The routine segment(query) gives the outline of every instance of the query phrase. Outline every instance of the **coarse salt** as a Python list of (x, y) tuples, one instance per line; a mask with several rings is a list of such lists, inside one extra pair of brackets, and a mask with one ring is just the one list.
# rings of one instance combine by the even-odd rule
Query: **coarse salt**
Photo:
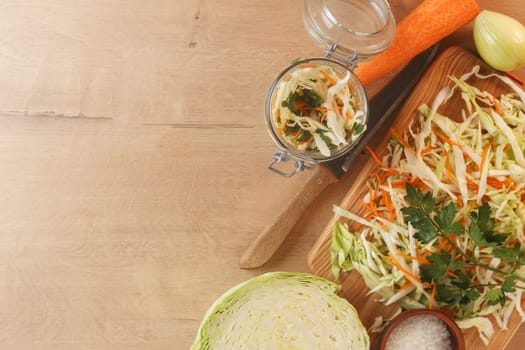
[(449, 330), (443, 321), (436, 317), (431, 315), (419, 315), (410, 318), (400, 323), (391, 333), (386, 342), (385, 350), (402, 350), (406, 349), (415, 350), (452, 350)]

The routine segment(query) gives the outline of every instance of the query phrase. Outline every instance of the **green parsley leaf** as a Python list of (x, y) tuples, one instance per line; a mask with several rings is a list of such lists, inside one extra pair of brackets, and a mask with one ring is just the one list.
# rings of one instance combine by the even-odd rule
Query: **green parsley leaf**
[(483, 244), (485, 241), (482, 234), (480, 227), (474, 224), (469, 227), (469, 235), (473, 242), (477, 244), (478, 246)]
[[(297, 115), (302, 115), (304, 110), (309, 111), (310, 109), (321, 106), (324, 101), (322, 97), (317, 94), (316, 92), (311, 89), (304, 88), (302, 87), (298, 87), (297, 90), (291, 92), (288, 96), (286, 100), (282, 101), (281, 106), (289, 109), (293, 113)], [(304, 106), (304, 109), (302, 108), (298, 109), (297, 106)]]
[(458, 235), (463, 232), (463, 225), (459, 222), (454, 222), (455, 216), (456, 216), (456, 212), (454, 203), (450, 202), (449, 204), (442, 209), (436, 213), (435, 218), (436, 224), (440, 226), (443, 231), (449, 234), (453, 234)]
[(438, 284), (436, 290), (436, 300), (443, 302), (451, 306), (458, 304), (461, 300), (462, 296), (459, 289), (452, 286), (449, 286), (445, 284)]
[(427, 230), (429, 231), (422, 230), (413, 235), (418, 241), (424, 244), (427, 244), (431, 242), (438, 237), (437, 232), (435, 231)]
[(513, 276), (509, 277), (503, 282), (501, 286), (501, 290), (506, 293), (510, 293), (515, 291), (515, 277), (511, 277)]
[(420, 188), (417, 189), (408, 182), (406, 186), (407, 196), (407, 201), (413, 206), (421, 209), (426, 214), (430, 214), (434, 208), (435, 204), (435, 201), (430, 192), (425, 193), (424, 195)]
[(438, 233), (435, 226), (432, 221), (425, 213), (422, 209), (413, 207), (406, 207), (401, 209), (404, 217), (417, 231), (414, 236), (417, 240), (424, 244), (430, 243), (433, 240), (438, 237)]
[(505, 304), (505, 296), (503, 290), (500, 288), (494, 288), (486, 292), (485, 297), (489, 305), (495, 305), (499, 304), (502, 306), (506, 305)]
[(312, 135), (309, 131), (303, 130), (302, 133), (295, 139), (299, 142), (304, 142), (310, 139)]
[(472, 221), (469, 230), (472, 238), (476, 244), (483, 246), (497, 246), (502, 244), (506, 240), (507, 236), (503, 234), (494, 234), (495, 219), (491, 217), (491, 212), (490, 207), (487, 202), (478, 208), (478, 212), (471, 212), (470, 215)]
[(459, 288), (466, 289), (471, 285), (471, 281), (469, 277), (462, 271), (460, 271), (457, 278), (451, 280), (451, 283)]
[(301, 128), (300, 128), (299, 124), (297, 124), (293, 126), (288, 126), (286, 127), (284, 132), (286, 136), (287, 136), (293, 133), (297, 133)]
[(420, 266), (420, 276), (422, 281), (425, 282), (430, 283), (434, 281), (438, 282), (444, 277), (446, 273), (446, 269), (442, 266), (433, 264), (424, 264)]
[(516, 256), (513, 250), (508, 248), (502, 247), (492, 247), (492, 252), (495, 257), (500, 258), (502, 262), (506, 263), (510, 263), (510, 264), (515, 262), (517, 257)]
[(467, 304), (473, 302), (479, 297), (480, 293), (477, 288), (473, 288), (466, 290), (462, 291), (462, 297), (460, 301), (461, 304)]
[(489, 204), (486, 201), (483, 205), (479, 207), (478, 212), (477, 219), (477, 223), (481, 230), (484, 232), (492, 231), (495, 225), (495, 221), (490, 215), (491, 213)]
[(327, 136), (326, 136), (324, 131), (320, 129), (317, 129), (315, 132), (320, 135), (321, 139), (326, 143), (329, 148), (332, 148), (336, 146), (333, 144), (331, 139)]
[(365, 129), (365, 125), (361, 123), (354, 123), (352, 127), (352, 132), (354, 135), (358, 135), (362, 133)]
[(430, 254), (427, 258), (429, 264), (422, 264), (420, 267), (420, 276), (422, 281), (430, 283), (433, 282), (439, 283), (446, 274), (447, 270), (451, 267), (449, 266), (452, 262), (451, 254), (443, 250), (441, 253), (434, 253)]

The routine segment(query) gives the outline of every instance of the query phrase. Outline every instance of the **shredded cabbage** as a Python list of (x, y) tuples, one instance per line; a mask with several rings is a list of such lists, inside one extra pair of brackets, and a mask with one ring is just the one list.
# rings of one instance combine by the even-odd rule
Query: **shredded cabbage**
[[(349, 220), (334, 226), (332, 245), (332, 271), (336, 277), (343, 271), (355, 270), (360, 273), (371, 290), (384, 296), (386, 304), (395, 303), (407, 309), (429, 307), (432, 290), (418, 278), (420, 265), (424, 262), (423, 251), (437, 252), (441, 251), (438, 240), (416, 247), (412, 228), (406, 223), (400, 209), (406, 207), (406, 183), (417, 183), (431, 190), (439, 207), (443, 208), (453, 201), (458, 208), (456, 221), (467, 222), (473, 206), (488, 202), (496, 222), (494, 232), (507, 235), (507, 242), (520, 242), (524, 247), (525, 203), (525, 93), (508, 78), (497, 74), (481, 75), (477, 66), (460, 78), (451, 77), (452, 88), (447, 87), (439, 92), (431, 106), (420, 105), (418, 119), (410, 128), (403, 141), (393, 138), (388, 147), (388, 154), (381, 160), (383, 164), (378, 176), (368, 184), (370, 190), (363, 200), (368, 213), (360, 216), (338, 207), (334, 209), (336, 214)], [(452, 310), (459, 325), (465, 328), (476, 326), (482, 340), (487, 344), (494, 332), (488, 316), (493, 316), (498, 326), (505, 329), (511, 313), (514, 309), (525, 321), (525, 313), (522, 309), (521, 297), (525, 279), (519, 277), (514, 292), (505, 292), (505, 304), (489, 305), (484, 298), (489, 289), (481, 285), (479, 297), (473, 302), (457, 306)], [(470, 251), (478, 260), (496, 268), (502, 261), (493, 255), (491, 248), (475, 247), (470, 235), (455, 236), (455, 243), (463, 252)], [(511, 92), (496, 97), (467, 83), (473, 77), (480, 79), (498, 78), (509, 86)], [(459, 116), (447, 116), (439, 114), (439, 108), (445, 104), (458, 93), (464, 105)], [(490, 270), (475, 269), (469, 277), (486, 284), (500, 283)], [(525, 269), (521, 267), (512, 274), (525, 275)], [(447, 308), (446, 304), (434, 303), (435, 307)]]
[(332, 150), (353, 142), (365, 131), (364, 113), (360, 108), (361, 103), (349, 85), (350, 74), (347, 70), (346, 76), (340, 77), (332, 67), (325, 65), (304, 64), (281, 80), (277, 88), (272, 108), (273, 122), (282, 138), (289, 144), (300, 151), (318, 151), (324, 156), (330, 156)]

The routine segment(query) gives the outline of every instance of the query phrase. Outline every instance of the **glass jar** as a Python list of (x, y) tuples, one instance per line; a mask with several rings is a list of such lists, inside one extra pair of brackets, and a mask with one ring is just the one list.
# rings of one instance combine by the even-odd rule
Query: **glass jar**
[[(365, 89), (359, 79), (352, 71), (360, 61), (369, 60), (386, 49), (391, 43), (395, 35), (396, 26), (394, 18), (387, 0), (305, 0), (303, 18), (306, 31), (313, 40), (324, 51), (324, 57), (318, 57), (303, 59), (295, 61), (281, 72), (273, 82), (268, 93), (265, 106), (265, 112), (267, 127), (271, 137), (280, 149), (274, 155), (269, 165), (269, 169), (283, 176), (290, 177), (305, 169), (311, 168), (319, 163), (329, 161), (342, 156), (349, 152), (359, 140), (362, 134), (347, 133), (346, 142), (332, 149), (329, 155), (323, 154), (318, 150), (301, 150), (288, 142), (274, 122), (274, 107), (279, 86), (295, 72), (306, 65), (327, 66), (334, 70), (340, 79), (348, 75), (348, 86), (356, 98), (361, 121), (365, 126), (368, 119), (368, 100)], [(295, 161), (295, 168), (290, 172), (283, 172), (275, 166), (279, 163), (291, 160)]]

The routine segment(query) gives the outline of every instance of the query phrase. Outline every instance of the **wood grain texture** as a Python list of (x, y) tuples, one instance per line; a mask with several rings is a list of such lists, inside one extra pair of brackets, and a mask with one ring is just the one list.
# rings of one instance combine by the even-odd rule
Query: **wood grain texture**
[[(425, 74), (393, 121), (392, 126), (400, 135), (404, 133), (417, 116), (417, 108), (424, 103), (431, 104), (438, 92), (445, 86), (452, 86), (448, 76), (458, 77), (470, 71), (476, 65), (480, 65), (482, 74), (487, 74), (492, 71), (480, 60), (462, 48), (456, 47), (450, 47), (437, 59)], [(369, 289), (357, 272), (351, 272), (341, 277), (342, 293), (357, 309), (366, 327), (370, 327), (377, 316), (392, 315), (397, 306), (385, 307), (377, 300), (381, 297), (375, 294), (368, 295)], [(334, 216), (310, 252), (308, 262), (311, 269), (314, 273), (333, 280), (330, 262), (330, 248), (333, 224), (340, 219)], [(369, 157), (340, 205), (357, 214), (364, 213), (365, 209), (357, 200), (366, 196), (367, 190), (366, 184), (377, 170), (377, 164)], [(489, 344), (485, 346), (474, 330), (470, 329), (464, 331), (466, 345), (467, 349), (504, 349), (521, 324), (521, 319), (515, 311), (509, 322), (508, 330), (501, 330), (495, 325), (496, 332)], [(469, 82), (482, 90), (488, 91), (496, 95), (510, 91), (508, 87), (497, 78), (485, 80), (473, 79)], [(460, 117), (462, 104), (459, 96), (454, 96), (439, 112), (444, 115)], [(390, 136), (389, 132), (383, 132), (383, 136), (373, 148), (381, 159), (385, 155)]]
[(310, 204), (316, 200), (320, 193), (337, 180), (336, 176), (332, 172), (327, 166), (318, 166), (311, 170), (311, 177), (297, 193), (290, 200), (283, 211), (272, 221), (268, 225), (256, 238), (243, 254), (240, 260), (240, 268), (251, 269), (259, 267), (268, 261), (275, 253), (289, 234)]
[[(285, 199), (293, 197), (314, 175), (306, 172), (286, 181), (265, 169), (275, 149), (264, 124), (264, 102), (269, 85), (280, 70), (296, 58), (321, 54), (302, 28), (302, 1), (252, 0), (150, 0), (4, 0), (0, 2), (0, 189), (0, 349), (146, 350), (189, 349), (205, 311), (218, 296), (237, 283), (266, 271), (308, 271), (306, 255), (331, 217), (331, 206), (341, 201), (354, 180), (352, 173), (327, 188), (310, 206), (269, 263), (255, 270), (239, 270), (238, 260), (248, 245), (284, 208)], [(525, 8), (521, 0), (498, 1), (479, 0), (480, 6), (509, 13), (525, 23)], [(455, 43), (473, 50), (469, 25), (445, 40), (444, 45)], [(391, 0), (396, 18), (403, 18), (420, 0)], [(525, 334), (522, 328), (507, 349), (521, 349)], [(384, 84), (382, 80), (366, 87), (371, 96)]]

